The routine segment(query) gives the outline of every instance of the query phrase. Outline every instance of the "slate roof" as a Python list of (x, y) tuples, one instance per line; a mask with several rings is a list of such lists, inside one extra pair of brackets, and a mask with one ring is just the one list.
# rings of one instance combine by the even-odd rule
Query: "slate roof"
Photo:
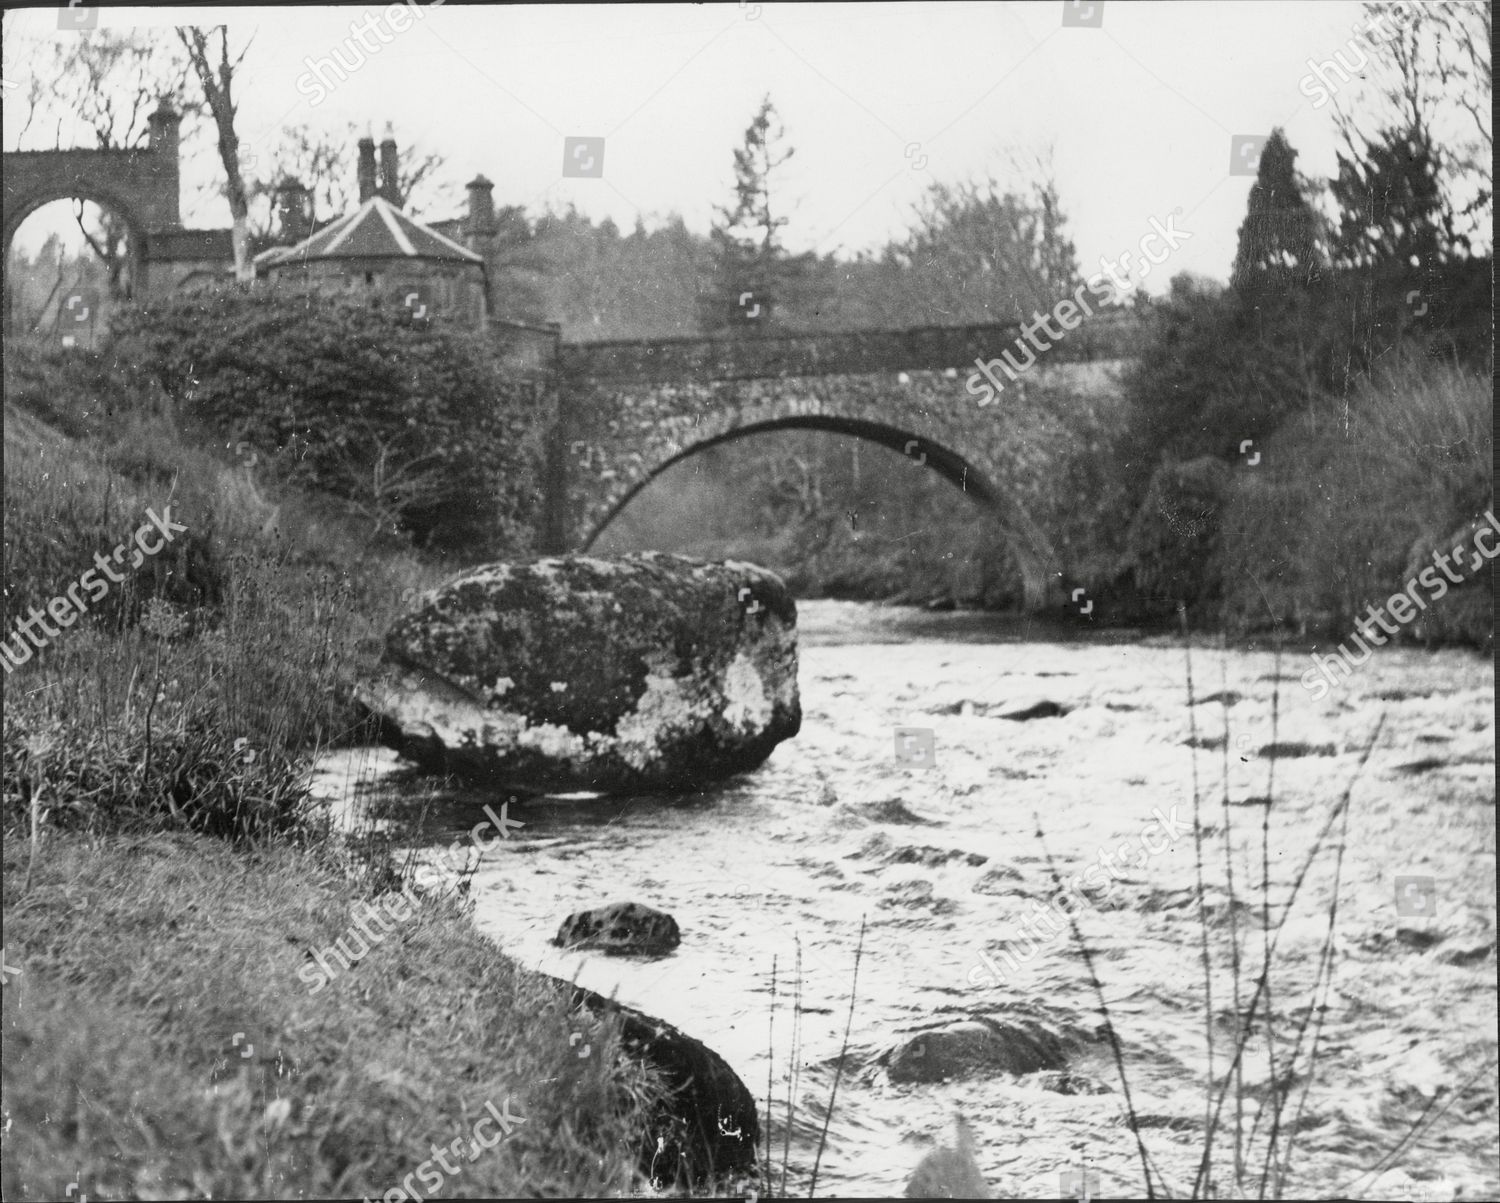
[(359, 208), (292, 247), (274, 247), (255, 258), (257, 268), (319, 260), (421, 259), (484, 265), (483, 257), (418, 222), (378, 194), (364, 202)]

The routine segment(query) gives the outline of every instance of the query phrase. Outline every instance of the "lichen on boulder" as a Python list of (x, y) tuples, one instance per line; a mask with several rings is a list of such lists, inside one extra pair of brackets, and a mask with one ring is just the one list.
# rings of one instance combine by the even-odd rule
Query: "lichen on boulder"
[(356, 689), (358, 698), (379, 717), (383, 741), (428, 768), (456, 773), (500, 788), (546, 792), (581, 790), (630, 793), (690, 790), (756, 766), (800, 728), (794, 602), (779, 577), (744, 562), (711, 563), (649, 551), (617, 558), (571, 556), (485, 565), (467, 572), (422, 598), (396, 620), (387, 635), (379, 673)]

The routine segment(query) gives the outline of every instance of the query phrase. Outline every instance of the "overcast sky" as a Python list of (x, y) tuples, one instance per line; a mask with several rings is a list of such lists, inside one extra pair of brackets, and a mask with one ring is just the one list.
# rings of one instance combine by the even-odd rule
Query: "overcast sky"
[[(276, 129), (300, 123), (337, 130), (353, 119), (379, 137), (390, 120), (399, 142), (443, 154), (457, 213), (464, 183), (481, 171), (495, 183), (496, 204), (576, 206), (628, 230), (641, 215), (651, 226), (673, 210), (700, 231), (730, 197), (733, 150), (764, 93), (772, 95), (796, 152), (782, 184), (790, 249), (845, 252), (877, 248), (908, 224), (912, 208), (926, 185), (985, 175), (1018, 182), (1014, 160), (1048, 154), (1083, 267), (1135, 248), (1155, 217), (1191, 235), (1144, 286), (1155, 293), (1180, 269), (1227, 279), (1252, 177), (1230, 174), (1232, 138), (1285, 127), (1304, 173), (1329, 174), (1336, 143), (1333, 103), (1318, 106), (1300, 87), (1309, 65), (1348, 47), (1362, 14), (1354, 2), (1171, 2), (1103, 0), (1101, 25), (1065, 25), (1066, 3), (766, 3), (701, 5), (438, 7), (397, 34), (378, 7), (102, 9), (103, 26), (227, 22), (238, 45), (254, 34), (239, 87), (241, 137), (274, 145)], [(564, 139), (570, 135), (605, 138), (602, 178), (564, 178)], [(367, 60), (315, 106), (307, 59), (328, 58), (337, 48), (347, 63)], [(227, 205), (215, 200), (184, 213), (190, 225), (228, 225)], [(20, 14), (27, 30), (58, 38), (56, 7)], [(349, 28), (369, 16), (373, 54), (361, 51)], [(6, 105), (5, 149), (16, 147), (18, 105)], [(25, 63), (6, 53), (7, 80), (24, 84)], [(202, 182), (214, 164), (205, 156), (192, 175)]]

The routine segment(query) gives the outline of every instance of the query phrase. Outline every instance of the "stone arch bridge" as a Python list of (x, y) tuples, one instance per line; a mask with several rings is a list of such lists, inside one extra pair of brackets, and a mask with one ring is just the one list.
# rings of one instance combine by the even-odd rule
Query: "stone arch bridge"
[(1043, 414), (1083, 397), (1114, 393), (1118, 369), (1134, 352), (1140, 328), (1133, 319), (1100, 317), (1067, 334), (986, 407), (966, 386), (978, 359), (987, 362), (1014, 348), (1021, 335), (1018, 325), (985, 325), (829, 334), (562, 344), (555, 349), (561, 414), (550, 457), (546, 542), (552, 550), (587, 549), (630, 500), (667, 467), (709, 446), (774, 430), (817, 429), (858, 437), (891, 448), (946, 479), (989, 514), (1020, 570), (1027, 609), (1058, 601), (1062, 585), (1058, 555), (1032, 512), (1048, 468), (1035, 453)]

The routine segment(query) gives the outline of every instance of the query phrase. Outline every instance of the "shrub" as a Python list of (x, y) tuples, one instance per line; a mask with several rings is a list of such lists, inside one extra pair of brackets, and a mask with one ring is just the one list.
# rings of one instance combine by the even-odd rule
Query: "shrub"
[(138, 361), (179, 407), (184, 418), (207, 427), (220, 442), (247, 447), (271, 461), (290, 484), (344, 497), (379, 530), (401, 529), (423, 546), (463, 551), (479, 559), (526, 549), (540, 505), (538, 479), (549, 401), (539, 384), (507, 377), (483, 337), (445, 325), (414, 326), (396, 311), (304, 290), (257, 286), (168, 297), (126, 313), (113, 326), (115, 354)]
[[(1240, 475), (1225, 516), (1223, 561), (1235, 567), (1227, 582), (1228, 617), (1241, 626), (1271, 618), (1286, 619), (1301, 627), (1346, 628), (1367, 604), (1377, 603), (1405, 584), (1411, 567), (1436, 545), (1451, 545), (1455, 530), (1492, 505), (1493, 391), (1489, 381), (1454, 368), (1407, 358), (1361, 382), (1347, 406), (1327, 402), (1290, 423), (1266, 443), (1263, 465)], [(1491, 637), (1488, 572), (1432, 607), (1423, 621), (1430, 633), (1473, 640)]]
[(1130, 575), (1136, 590), (1157, 600), (1186, 602), (1189, 606), (1216, 606), (1222, 592), (1218, 553), (1219, 531), (1232, 473), (1223, 461), (1207, 455), (1186, 462), (1162, 464), (1151, 477), (1145, 498), (1130, 525), (1120, 571)]
[[(374, 662), (384, 628), (410, 593), (435, 584), (441, 572), (409, 553), (385, 554), (352, 531), (337, 507), (283, 490), (266, 495), (252, 473), (186, 441), (166, 418), (117, 409), (110, 429), (79, 441), (65, 437), (29, 413), (6, 405), (4, 630), (12, 648), (22, 639), (11, 621), (59, 595), (140, 525), (149, 506), (189, 527), (161, 552), (131, 569), (73, 625), (17, 666), (8, 660), (4, 763), (4, 809), (7, 822), (30, 824), (33, 816), (64, 828), (173, 827), (240, 837), (293, 828), (306, 783), (305, 755), (331, 743), (363, 740), (349, 686), (360, 667)], [(71, 366), (39, 361), (37, 388), (49, 380), (56, 413), (77, 414), (89, 406)], [(123, 394), (126, 386), (109, 370), (91, 369), (105, 393)]]

